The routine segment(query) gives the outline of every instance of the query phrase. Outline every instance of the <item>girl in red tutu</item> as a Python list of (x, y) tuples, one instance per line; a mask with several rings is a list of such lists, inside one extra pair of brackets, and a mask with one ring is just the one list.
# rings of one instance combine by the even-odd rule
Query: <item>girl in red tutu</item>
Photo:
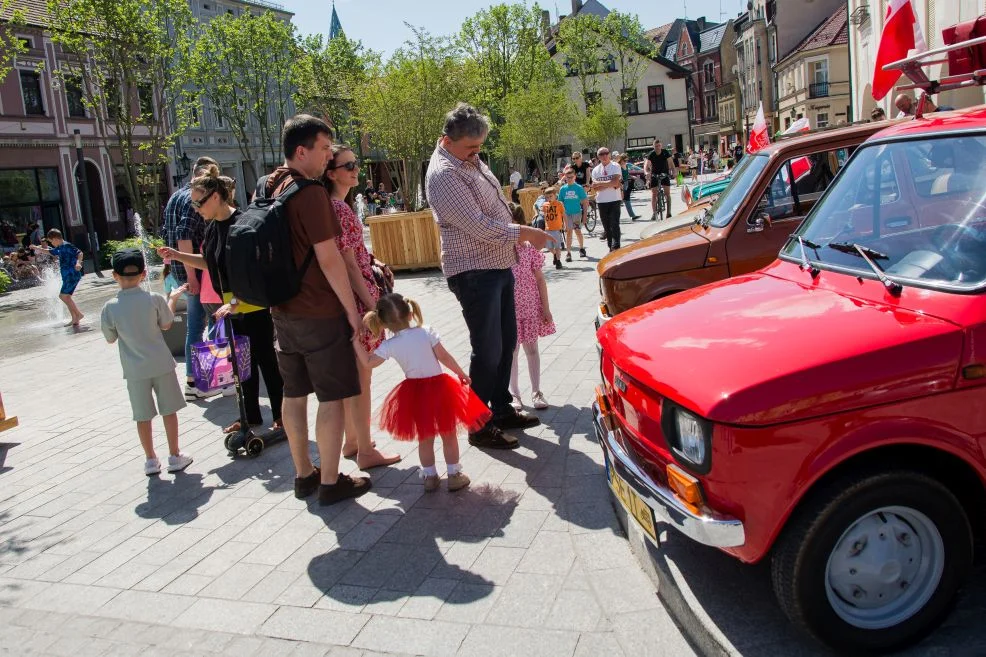
[[(416, 302), (395, 293), (381, 296), (374, 310), (365, 315), (364, 324), (376, 338), (386, 330), (392, 334), (370, 355), (359, 342), (355, 343), (357, 355), (365, 365), (375, 368), (389, 358), (397, 360), (407, 378), (388, 394), (379, 413), (379, 426), (399, 440), (418, 442), (425, 492), (437, 491), (440, 481), (435, 464), (435, 437), (441, 437), (448, 476), (448, 491), (459, 490), (469, 485), (470, 481), (460, 468), (457, 430), (462, 427), (469, 431), (476, 431), (486, 424), (491, 414), (487, 406), (470, 389), (470, 379), (442, 345), (438, 333), (433, 329), (423, 325), (420, 308)], [(457, 379), (443, 372), (442, 365), (453, 371)]]

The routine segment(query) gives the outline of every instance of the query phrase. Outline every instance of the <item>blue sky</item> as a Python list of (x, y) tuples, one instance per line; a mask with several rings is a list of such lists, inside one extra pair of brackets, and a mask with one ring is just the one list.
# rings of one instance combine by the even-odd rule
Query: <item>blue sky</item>
[[(336, 0), (336, 9), (347, 36), (359, 40), (374, 50), (390, 53), (411, 37), (411, 32), (405, 27), (404, 22), (424, 28), (435, 35), (456, 33), (464, 19), (495, 3), (484, 0)], [(703, 15), (711, 21), (718, 21), (721, 7), (727, 18), (736, 15), (747, 4), (744, 0), (600, 0), (608, 9), (637, 14), (646, 28), (656, 27), (686, 14), (693, 19)], [(294, 24), (301, 33), (328, 33), (331, 13), (331, 0), (274, 0), (295, 13)], [(563, 15), (571, 13), (571, 0), (558, 0), (557, 9)], [(554, 0), (542, 0), (541, 7), (550, 11), (554, 23), (556, 4)]]

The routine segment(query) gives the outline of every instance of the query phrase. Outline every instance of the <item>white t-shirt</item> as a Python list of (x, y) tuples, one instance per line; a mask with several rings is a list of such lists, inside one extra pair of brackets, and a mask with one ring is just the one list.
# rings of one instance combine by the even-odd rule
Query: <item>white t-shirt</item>
[(511, 187), (515, 189), (518, 189), (522, 179), (521, 174), (517, 171), (513, 171), (510, 176), (509, 179)]
[(403, 370), (407, 378), (427, 378), (437, 376), (443, 373), (442, 367), (434, 353), (433, 347), (440, 342), (439, 334), (433, 328), (425, 326), (408, 328), (385, 340), (374, 352), (379, 357), (385, 359), (394, 358)]
[[(621, 177), (621, 170), (618, 164), (611, 162), (608, 166), (601, 163), (594, 168), (591, 173), (591, 178), (593, 182), (604, 182), (614, 180)], [(608, 188), (597, 191), (596, 198), (596, 203), (618, 202), (622, 200), (621, 190), (618, 188)]]

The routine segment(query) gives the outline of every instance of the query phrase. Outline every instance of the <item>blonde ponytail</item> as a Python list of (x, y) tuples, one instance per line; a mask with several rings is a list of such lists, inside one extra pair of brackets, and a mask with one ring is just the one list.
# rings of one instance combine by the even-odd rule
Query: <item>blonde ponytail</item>
[(415, 300), (411, 299), (405, 299), (410, 310), (410, 316), (414, 319), (418, 326), (423, 326), (423, 319), (422, 312), (419, 305)]
[(374, 338), (379, 338), (383, 333), (385, 326), (379, 314), (376, 310), (371, 310), (364, 315), (363, 322)]

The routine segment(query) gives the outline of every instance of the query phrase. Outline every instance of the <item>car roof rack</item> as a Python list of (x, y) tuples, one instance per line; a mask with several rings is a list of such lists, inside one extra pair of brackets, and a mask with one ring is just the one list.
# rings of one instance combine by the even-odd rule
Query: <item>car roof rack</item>
[(911, 80), (912, 84), (901, 86), (899, 90), (921, 89), (923, 93), (915, 113), (915, 119), (923, 116), (926, 96), (957, 89), (986, 85), (986, 68), (967, 73), (943, 77), (939, 80), (930, 80), (923, 67), (949, 62), (948, 58), (941, 56), (957, 50), (972, 48), (986, 43), (986, 37), (978, 37), (919, 53), (883, 66), (884, 71), (899, 70)]

